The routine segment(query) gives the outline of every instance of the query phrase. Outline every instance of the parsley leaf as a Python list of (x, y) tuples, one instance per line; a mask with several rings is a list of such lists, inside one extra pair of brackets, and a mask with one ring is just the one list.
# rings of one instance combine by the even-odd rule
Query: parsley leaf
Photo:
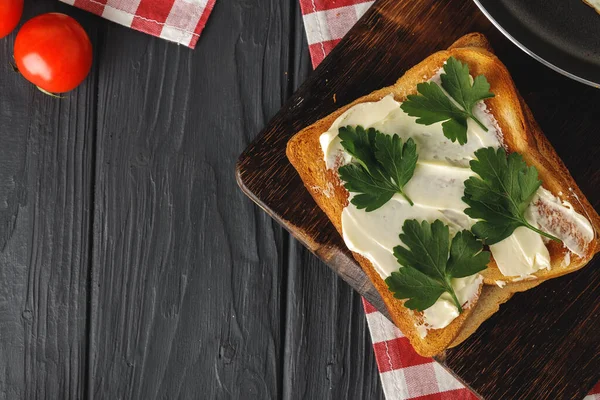
[(380, 132), (373, 128), (365, 129), (360, 126), (355, 127), (348, 126), (338, 129), (342, 147), (359, 163), (345, 165), (338, 169), (341, 179), (345, 182), (344, 186), (350, 192), (359, 193), (350, 201), (359, 209), (364, 209), (368, 212), (378, 209), (392, 198), (394, 194), (399, 193), (413, 206), (412, 200), (404, 192), (404, 187), (413, 176), (418, 157), (414, 141), (409, 138), (404, 144), (398, 135), (391, 136)]
[(407, 308), (422, 311), (432, 306), (444, 292), (448, 292), (458, 310), (462, 313), (462, 306), (456, 295), (451, 283), (452, 278), (461, 278), (473, 275), (487, 268), (490, 258), (489, 252), (483, 250), (483, 244), (474, 237), (472, 233), (466, 230), (457, 233), (450, 244), (448, 226), (437, 220), (431, 224), (426, 221), (420, 223), (413, 219), (404, 222), (400, 238), (406, 247), (397, 245), (394, 249), (394, 255), (402, 266), (398, 271), (394, 272), (384, 281), (397, 299), (408, 299), (404, 304)]
[(349, 126), (339, 128), (338, 136), (341, 140), (341, 144), (348, 153), (368, 171), (376, 166), (376, 161), (374, 153), (376, 132), (373, 128), (366, 130), (361, 126), (354, 127)]
[(541, 185), (536, 168), (527, 165), (519, 153), (511, 153), (508, 158), (503, 147), (496, 150), (492, 147), (479, 149), (474, 153), (477, 159), (470, 162), (471, 169), (480, 177), (471, 177), (465, 181), (465, 188), (463, 201), (470, 207), (464, 210), (468, 216), (481, 220), (472, 227), (473, 233), (490, 245), (497, 243), (511, 235), (517, 227), (523, 226), (560, 243), (559, 239), (532, 226), (524, 216), (525, 212), (537, 190)]
[[(451, 56), (443, 67), (444, 71), (441, 75), (442, 89), (435, 81), (417, 84), (418, 95), (409, 95), (400, 108), (410, 116), (417, 117), (416, 123), (427, 125), (443, 121), (442, 126), (444, 135), (453, 142), (458, 141), (462, 145), (467, 142), (467, 120), (471, 117), (484, 131), (488, 131), (484, 124), (473, 114), (473, 108), (478, 101), (488, 98), (494, 97), (494, 93), (489, 92), (490, 86), (486, 78), (482, 74), (474, 78), (472, 85), (468, 65), (462, 63)], [(460, 107), (456, 106), (444, 92), (442, 87), (449, 95)]]

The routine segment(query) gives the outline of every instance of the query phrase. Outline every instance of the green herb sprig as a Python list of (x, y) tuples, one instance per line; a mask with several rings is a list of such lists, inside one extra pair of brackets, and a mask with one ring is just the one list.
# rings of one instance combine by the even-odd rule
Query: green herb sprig
[(449, 293), (458, 311), (462, 313), (462, 306), (452, 286), (452, 279), (465, 277), (473, 275), (487, 268), (490, 258), (489, 252), (483, 250), (482, 242), (475, 238), (471, 232), (464, 230), (457, 233), (450, 244), (449, 237), (449, 228), (441, 220), (436, 220), (431, 224), (425, 221), (420, 223), (413, 219), (404, 222), (400, 238), (406, 247), (397, 245), (394, 249), (394, 254), (401, 266), (398, 271), (392, 273), (385, 281), (396, 298), (407, 300), (404, 304), (407, 308), (422, 311), (432, 306), (444, 292)]
[(365, 129), (360, 126), (355, 127), (348, 126), (338, 129), (342, 147), (358, 162), (339, 167), (338, 171), (346, 189), (350, 192), (358, 193), (350, 201), (359, 209), (364, 209), (368, 212), (378, 209), (391, 199), (395, 193), (399, 193), (413, 206), (413, 202), (404, 191), (404, 187), (413, 176), (416, 166), (418, 157), (414, 141), (409, 138), (404, 144), (398, 135), (391, 136), (380, 132), (373, 128)]
[[(484, 75), (476, 76), (472, 83), (468, 65), (461, 62), (451, 56), (443, 67), (444, 71), (441, 75), (442, 88), (435, 82), (421, 83), (417, 85), (418, 94), (408, 96), (406, 101), (401, 104), (401, 109), (410, 116), (417, 117), (416, 123), (427, 125), (443, 121), (442, 126), (444, 135), (453, 142), (457, 141), (462, 145), (467, 142), (467, 122), (469, 118), (476, 122), (484, 131), (488, 131), (487, 127), (474, 115), (473, 108), (478, 101), (495, 96), (490, 91), (490, 85)], [(455, 102), (460, 106), (458, 106), (445, 94), (442, 87)]]
[(496, 149), (490, 147), (480, 149), (475, 152), (476, 159), (470, 162), (471, 168), (479, 177), (471, 177), (465, 181), (465, 188), (463, 201), (470, 207), (464, 210), (468, 216), (480, 220), (472, 227), (472, 232), (488, 245), (497, 243), (511, 235), (517, 227), (524, 226), (554, 241), (560, 242), (560, 239), (533, 226), (527, 221), (524, 215), (534, 195), (542, 183), (538, 178), (538, 173), (535, 167), (527, 165), (520, 154), (513, 152), (507, 158), (506, 151), (502, 148)]

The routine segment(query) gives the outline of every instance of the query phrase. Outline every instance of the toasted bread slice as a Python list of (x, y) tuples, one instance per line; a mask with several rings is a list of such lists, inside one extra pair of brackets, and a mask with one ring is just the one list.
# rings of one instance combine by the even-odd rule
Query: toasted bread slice
[[(589, 219), (597, 233), (600, 228), (600, 218), (581, 192), (550, 144), (540, 131), (529, 110), (519, 95), (506, 68), (492, 52), (490, 45), (483, 35), (475, 33), (462, 37), (447, 50), (435, 53), (409, 70), (392, 86), (375, 91), (343, 107), (296, 134), (287, 144), (287, 156), (300, 175), (306, 187), (320, 207), (327, 215), (340, 234), (342, 234), (341, 214), (348, 201), (349, 195), (335, 171), (326, 167), (319, 141), (320, 135), (327, 130), (340, 115), (354, 105), (365, 102), (375, 102), (390, 94), (399, 102), (405, 101), (407, 95), (415, 93), (417, 84), (430, 79), (443, 65), (446, 60), (452, 56), (468, 64), (472, 75), (486, 75), (495, 97), (485, 100), (487, 108), (494, 116), (503, 133), (503, 141), (508, 150), (520, 152), (528, 164), (536, 166), (545, 188), (562, 199), (572, 203), (576, 211)], [(421, 338), (417, 331), (414, 313), (403, 306), (403, 301), (394, 298), (384, 281), (367, 259), (354, 252), (354, 256), (380, 293), (395, 323), (409, 339), (418, 353), (427, 356), (438, 354), (449, 346), (465, 339), (506, 300), (514, 293), (539, 284), (542, 280), (568, 273), (585, 265), (600, 248), (597, 234), (583, 257), (573, 256), (569, 265), (562, 267), (565, 251), (561, 246), (550, 244), (549, 249), (553, 268), (548, 271), (539, 271), (536, 282), (520, 282), (509, 284), (503, 289), (497, 288), (483, 289), (481, 307), (476, 301), (445, 328), (429, 330), (426, 338)], [(485, 277), (486, 283), (492, 284), (497, 280), (507, 280), (491, 261)], [(475, 317), (467, 323), (472, 313)]]

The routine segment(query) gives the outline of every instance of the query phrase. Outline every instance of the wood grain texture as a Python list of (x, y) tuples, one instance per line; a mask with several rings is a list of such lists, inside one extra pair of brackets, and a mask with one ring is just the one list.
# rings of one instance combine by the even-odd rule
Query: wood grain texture
[[(465, 33), (479, 31), (487, 35), (501, 60), (508, 66), (518, 87), (550, 141), (554, 145), (583, 191), (597, 209), (600, 205), (600, 161), (596, 156), (600, 143), (596, 130), (600, 117), (594, 110), (600, 99), (600, 92), (562, 77), (532, 60), (503, 38), (489, 23), (471, 2), (420, 0), (405, 1), (379, 0), (274, 118), (258, 139), (241, 156), (238, 165), (238, 181), (247, 194), (360, 292), (381, 306), (371, 286), (322, 212), (318, 209), (285, 157), (285, 144), (294, 133), (360, 96), (392, 83), (407, 69), (432, 52), (443, 49)], [(595, 300), (600, 294), (600, 277), (597, 258), (584, 270), (546, 283), (523, 294), (518, 294), (463, 344), (447, 352), (438, 359), (486, 399), (527, 398), (545, 399), (582, 398), (600, 377), (600, 340), (593, 332), (600, 322), (600, 307)]]
[[(116, 393), (128, 398), (194, 398), (201, 392), (208, 398), (240, 398), (244, 392), (252, 398), (276, 398), (278, 391), (277, 372), (280, 353), (280, 275), (281, 241), (277, 229), (232, 189), (235, 154), (248, 143), (247, 133), (257, 129), (281, 100), (284, 78), (279, 64), (268, 64), (272, 70), (262, 70), (265, 57), (281, 57), (281, 51), (286, 51), (281, 23), (286, 11), (271, 3), (273, 15), (264, 14), (255, 3), (233, 2), (228, 9), (216, 7), (210, 25), (228, 19), (232, 25), (228, 31), (208, 29), (195, 51), (144, 36), (136, 41), (120, 41), (126, 29), (112, 25), (106, 30), (100, 72), (97, 180), (94, 237), (98, 239), (94, 244), (91, 338), (92, 342), (90, 395), (102, 398)], [(262, 88), (263, 74), (270, 78), (271, 86)]]
[[(85, 388), (87, 341), (88, 260), (90, 253), (91, 204), (95, 110), (96, 68), (92, 69), (89, 77), (75, 93), (60, 101), (43, 94), (12, 70), (10, 62), (15, 33), (0, 41), (0, 51), (3, 56), (0, 65), (0, 210), (0, 399), (69, 398), (82, 398)], [(63, 10), (70, 7), (53, 2), (30, 2), (24, 13), (24, 20), (44, 12)], [(73, 12), (74, 16), (82, 23), (94, 41), (97, 36), (98, 22), (84, 12)]]
[[(360, 295), (352, 289), (307, 250), (294, 240), (292, 251), (294, 262), (289, 265), (288, 286), (289, 302), (294, 304), (289, 309), (286, 326), (286, 351), (283, 368), (284, 378), (283, 382), (284, 392), (282, 398), (291, 399), (378, 399), (383, 397), (378, 374), (375, 364), (375, 358)], [(328, 296), (329, 300), (325, 301), (323, 296)]]
[[(357, 297), (345, 286), (338, 291), (343, 298), (331, 298), (329, 292), (315, 291), (315, 283), (297, 284), (298, 279), (315, 279), (301, 271), (287, 235), (237, 190), (233, 171), (237, 156), (292, 92), (291, 70), (307, 73), (306, 42), (301, 43), (303, 68), (295, 68), (300, 48), (293, 49), (302, 31), (296, 2), (265, 2), (234, 1), (218, 3), (195, 52), (144, 36), (135, 41), (120, 40), (128, 30), (112, 25), (105, 30), (99, 72), (98, 129), (91, 306), (90, 397), (108, 398), (120, 395), (126, 398), (297, 398), (300, 386), (324, 398), (344, 391), (360, 376), (374, 381), (367, 389), (380, 392), (373, 357), (359, 356), (366, 361), (355, 366), (353, 358), (340, 356), (325, 363), (327, 353), (348, 355), (368, 335)], [(296, 339), (307, 303), (326, 309), (321, 318), (331, 321), (328, 325), (312, 324), (305, 336), (323, 339), (307, 343)], [(330, 273), (325, 282), (339, 285), (338, 278)], [(349, 297), (355, 299), (339, 311), (338, 304)], [(330, 373), (337, 374), (334, 382), (327, 381)], [(332, 324), (341, 317), (346, 324)], [(305, 362), (296, 362), (299, 353)]]
[(24, 20), (43, 12), (60, 11), (76, 17), (90, 35), (94, 48), (94, 68), (83, 85), (60, 100), (48, 97), (25, 82), (9, 65), (15, 33), (0, 42), (0, 113), (0, 371), (0, 399), (92, 399), (299, 398), (301, 392), (320, 398), (382, 398), (382, 393), (359, 296), (291, 239), (287, 233), (244, 197), (235, 184), (235, 159), (310, 72), (307, 46), (297, 0), (219, 0), (195, 51), (144, 35), (53, 0), (26, 0)]

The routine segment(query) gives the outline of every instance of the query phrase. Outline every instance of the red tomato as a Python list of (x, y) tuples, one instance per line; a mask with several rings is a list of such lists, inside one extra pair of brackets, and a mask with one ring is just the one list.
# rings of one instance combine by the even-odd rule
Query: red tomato
[(11, 33), (17, 25), (22, 15), (23, 9), (23, 0), (0, 0), (0, 38), (4, 37)]
[(67, 15), (56, 13), (48, 13), (33, 18), (24, 24), (17, 34), (14, 46), (14, 57), (20, 73), (28, 80), (43, 90), (53, 93), (63, 93), (71, 90), (78, 86), (89, 73), (92, 62), (92, 47), (89, 38), (84, 30), (78, 22)]

